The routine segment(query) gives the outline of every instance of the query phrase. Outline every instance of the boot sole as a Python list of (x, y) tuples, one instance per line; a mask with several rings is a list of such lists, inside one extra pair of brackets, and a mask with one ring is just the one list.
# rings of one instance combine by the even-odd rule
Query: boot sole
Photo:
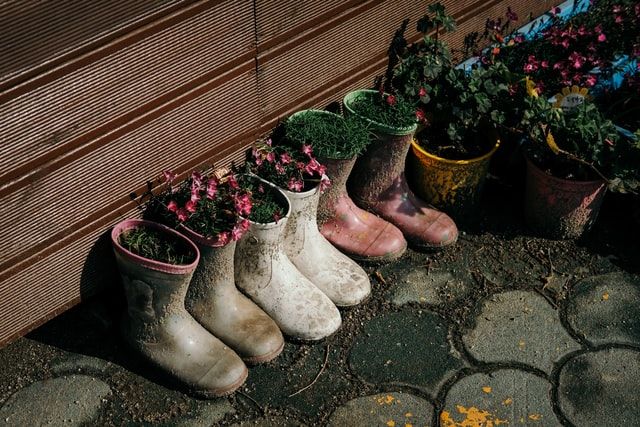
[(269, 362), (279, 356), (283, 350), (285, 344), (283, 339), (282, 345), (276, 350), (268, 354), (243, 358), (243, 361), (248, 364), (252, 365)]
[(227, 396), (233, 394), (239, 387), (243, 385), (246, 380), (248, 376), (248, 369), (245, 369), (244, 373), (238, 381), (224, 388), (213, 390), (206, 391), (204, 390), (190, 389), (188, 393), (198, 397), (208, 399), (212, 399)]
[(346, 253), (344, 254), (356, 261), (366, 263), (372, 263), (389, 262), (394, 261), (398, 259), (403, 256), (407, 249), (407, 245), (405, 245), (403, 249), (397, 253), (393, 253), (380, 256), (373, 257), (369, 256), (363, 256), (355, 254)]
[(428, 251), (435, 252), (445, 250), (455, 245), (458, 239), (456, 239), (446, 243), (442, 245), (430, 244), (422, 242), (418, 242), (408, 241), (408, 246), (413, 249), (420, 251)]

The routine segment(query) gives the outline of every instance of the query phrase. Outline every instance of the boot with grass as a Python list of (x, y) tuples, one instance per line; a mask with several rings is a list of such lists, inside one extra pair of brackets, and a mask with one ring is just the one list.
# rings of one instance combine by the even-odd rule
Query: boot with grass
[[(206, 398), (212, 398), (230, 394), (242, 385), (248, 374), (247, 367), (235, 352), (201, 326), (185, 309), (184, 302), (188, 286), (199, 260), (198, 248), (186, 238), (170, 228), (152, 222), (140, 220), (126, 220), (115, 226), (111, 234), (115, 256), (127, 295), (127, 314), (123, 323), (123, 335), (128, 344), (156, 366), (187, 387), (190, 392)], [(174, 240), (194, 254), (192, 261), (187, 264), (175, 265), (143, 257), (128, 250), (121, 245), (119, 239), (121, 234), (138, 227), (143, 227), (158, 231)]]

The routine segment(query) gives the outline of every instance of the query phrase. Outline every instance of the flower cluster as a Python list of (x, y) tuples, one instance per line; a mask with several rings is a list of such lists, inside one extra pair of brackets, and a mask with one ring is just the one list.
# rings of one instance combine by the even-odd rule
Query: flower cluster
[[(566, 22), (560, 18), (555, 10), (551, 10), (552, 17), (547, 27), (531, 40), (527, 41), (520, 35), (508, 37), (508, 42), (496, 46), (493, 50), (485, 51), (482, 63), (498, 60), (504, 61), (511, 70), (518, 70), (538, 82), (538, 90), (552, 97), (561, 87), (574, 85), (594, 87), (602, 77), (606, 78), (616, 70), (613, 64), (618, 54), (629, 54), (636, 59), (640, 53), (640, 36), (637, 30), (640, 20), (640, 3), (634, 0), (599, 0), (594, 2), (591, 9), (575, 16)], [(498, 53), (493, 55), (488, 52)]]
[(282, 188), (295, 192), (301, 192), (314, 187), (319, 183), (321, 192), (325, 190), (331, 183), (325, 175), (326, 167), (318, 162), (314, 156), (312, 147), (306, 143), (297, 149), (284, 144), (274, 144), (271, 138), (263, 142), (258, 143), (252, 150), (247, 162), (251, 172), (269, 181)]
[(252, 209), (252, 202), (249, 191), (241, 187), (234, 174), (229, 174), (221, 178), (194, 171), (188, 179), (176, 185), (174, 183), (176, 176), (172, 171), (164, 171), (163, 178), (168, 189), (161, 197), (162, 205), (165, 209), (164, 219), (175, 226), (182, 225), (206, 237), (216, 240), (217, 244), (223, 245), (229, 242), (238, 240), (247, 230), (249, 226), (248, 218)]

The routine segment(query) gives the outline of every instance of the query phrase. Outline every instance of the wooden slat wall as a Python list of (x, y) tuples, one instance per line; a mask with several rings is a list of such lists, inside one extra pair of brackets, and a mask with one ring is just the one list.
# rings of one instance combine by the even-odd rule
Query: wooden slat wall
[[(341, 98), (348, 90), (372, 85), (373, 78), (385, 69), (388, 43), (404, 18), (411, 18), (410, 36), (416, 38), (415, 21), (425, 12), (428, 0), (201, 0), (197, 1), (173, 0), (67, 2), (15, 0), (0, 7), (0, 214), (3, 219), (0, 229), (0, 347), (99, 290), (119, 285), (105, 232), (120, 219), (137, 214), (127, 194), (143, 189), (144, 182), (168, 167), (185, 174), (192, 169), (212, 164), (225, 165), (242, 159), (244, 148), (281, 118), (303, 107), (320, 107)], [(454, 46), (459, 46), (464, 33), (483, 27), (486, 17), (502, 15), (509, 4), (521, 17), (544, 12), (558, 1), (544, 0), (489, 1), (445, 0), (446, 7), (459, 19), (460, 31), (447, 37)]]

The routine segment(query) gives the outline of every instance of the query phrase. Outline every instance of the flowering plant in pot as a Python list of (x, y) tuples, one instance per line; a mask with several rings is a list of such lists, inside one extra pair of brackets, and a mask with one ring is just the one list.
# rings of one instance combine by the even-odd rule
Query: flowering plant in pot
[(165, 186), (160, 194), (152, 197), (147, 208), (147, 214), (174, 228), (186, 228), (200, 235), (216, 244), (224, 245), (231, 241), (236, 241), (241, 238), (248, 226), (247, 216), (251, 213), (252, 205), (250, 193), (247, 189), (240, 186), (235, 175), (231, 174), (220, 178), (213, 175), (208, 175), (195, 170), (188, 179), (176, 184), (175, 179), (176, 175), (170, 171), (164, 171), (163, 176)]
[(527, 161), (527, 174), (525, 216), (528, 224), (539, 233), (556, 238), (579, 238), (595, 221), (607, 186), (614, 191), (636, 191), (640, 186), (640, 172), (637, 165), (640, 160), (640, 143), (636, 140), (623, 137), (610, 120), (605, 119), (594, 104), (587, 99), (573, 108), (559, 108), (538, 95), (530, 83), (529, 96), (526, 101), (528, 106), (523, 115), (523, 124), (528, 130), (529, 136), (523, 147)]
[[(640, 20), (640, 7), (636, 0), (599, 0), (594, 2), (589, 9), (572, 17), (566, 22), (556, 15), (555, 7), (552, 12), (551, 24), (530, 40), (526, 40), (520, 35), (508, 38), (508, 41), (495, 46), (498, 50), (497, 59), (503, 61), (513, 71), (526, 75), (536, 82), (538, 93), (550, 97), (566, 86), (577, 85), (587, 87), (595, 86), (598, 82), (607, 80), (622, 67), (627, 66), (623, 63), (616, 65), (618, 58), (622, 55), (628, 55), (632, 58), (637, 58), (640, 52), (640, 34), (637, 30)], [(488, 53), (483, 56), (484, 61)]]
[(502, 108), (502, 101), (509, 97), (508, 85), (510, 76), (508, 69), (500, 63), (468, 70), (459, 69), (453, 66), (450, 48), (440, 40), (440, 30), (454, 30), (455, 22), (440, 4), (429, 6), (428, 13), (418, 23), (417, 30), (423, 33), (422, 40), (403, 49), (392, 52), (395, 56), (390, 85), (396, 91), (417, 105), (416, 115), (421, 123), (421, 128), (412, 144), (412, 154), (409, 158), (410, 181), (417, 194), (428, 202), (461, 220), (470, 220), (476, 209), (490, 157), (498, 146), (497, 128), (505, 122), (505, 114)]

